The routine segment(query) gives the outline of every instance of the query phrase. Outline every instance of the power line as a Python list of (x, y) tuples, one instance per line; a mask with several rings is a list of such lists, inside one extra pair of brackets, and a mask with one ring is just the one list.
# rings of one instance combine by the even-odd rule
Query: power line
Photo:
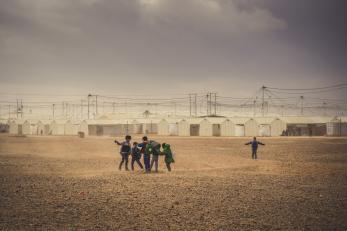
[(343, 87), (347, 87), (347, 83), (340, 83), (342, 84), (338, 84), (329, 86), (322, 87), (310, 88), (299, 88), (293, 89), (295, 88), (283, 88), (269, 87), (265, 87), (268, 89), (280, 90), (289, 91), (313, 91), (326, 89), (335, 88)]

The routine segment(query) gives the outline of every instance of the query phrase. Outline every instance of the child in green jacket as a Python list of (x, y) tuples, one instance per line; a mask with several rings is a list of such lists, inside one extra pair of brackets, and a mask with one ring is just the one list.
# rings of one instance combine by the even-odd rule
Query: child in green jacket
[(164, 143), (162, 144), (163, 152), (162, 150), (161, 154), (165, 155), (165, 161), (168, 171), (171, 171), (171, 167), (170, 165), (175, 162), (173, 158), (172, 152), (169, 144)]

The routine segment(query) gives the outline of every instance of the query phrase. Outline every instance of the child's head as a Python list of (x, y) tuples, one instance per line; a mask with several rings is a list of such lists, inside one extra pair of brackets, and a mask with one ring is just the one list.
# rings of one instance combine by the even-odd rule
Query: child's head
[(253, 137), (254, 142), (256, 139), (256, 137)]
[(129, 142), (131, 140), (131, 136), (130, 135), (126, 135), (125, 138), (125, 140)]
[(135, 147), (139, 144), (136, 142), (134, 142), (133, 145)]
[(141, 139), (144, 141), (148, 141), (148, 137), (146, 136), (145, 136)]
[(162, 148), (164, 148), (166, 144), (167, 143), (162, 143)]

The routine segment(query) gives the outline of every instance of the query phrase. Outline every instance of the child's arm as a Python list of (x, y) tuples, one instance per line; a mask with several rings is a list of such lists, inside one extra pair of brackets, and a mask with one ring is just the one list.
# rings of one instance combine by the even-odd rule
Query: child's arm
[(121, 143), (116, 140), (114, 142), (119, 145), (123, 145)]
[(258, 144), (262, 145), (266, 145), (264, 143), (258, 142)]
[(245, 145), (249, 145), (253, 142), (247, 142), (249, 143), (245, 143)]

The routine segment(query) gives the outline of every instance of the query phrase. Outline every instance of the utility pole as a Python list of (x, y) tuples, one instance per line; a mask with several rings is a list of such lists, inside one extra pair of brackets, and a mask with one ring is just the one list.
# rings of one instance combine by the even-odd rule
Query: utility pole
[(177, 111), (176, 102), (174, 102), (174, 115), (176, 116)]
[(55, 104), (53, 104), (52, 107), (52, 111), (53, 121), (55, 118)]
[(195, 117), (197, 117), (197, 95), (195, 92), (194, 96), (195, 95), (194, 103), (195, 107)]
[(266, 87), (264, 86), (262, 86), (262, 115), (264, 118), (265, 110), (264, 111), (265, 104), (265, 100), (264, 102), (265, 95), (265, 91)]
[(65, 118), (66, 120), (69, 113), (69, 107), (68, 102), (65, 102)]
[(253, 118), (255, 116), (256, 112), (256, 100), (254, 100), (253, 103)]
[(23, 118), (23, 109), (22, 98), (21, 101), (21, 118)]
[(302, 116), (304, 111), (303, 110), (304, 96), (300, 96), (301, 102), (301, 114)]
[(16, 118), (18, 118), (18, 109), (19, 111), (18, 98), (16, 101), (17, 105), (16, 103), (17, 106), (16, 107)]
[(214, 103), (214, 115), (216, 116), (217, 115), (216, 111), (217, 113), (217, 93), (214, 93), (215, 102)]
[(189, 98), (190, 112), (190, 118), (192, 115), (192, 94), (189, 94)]
[(209, 100), (210, 98), (209, 103), (209, 108), (210, 106), (209, 113), (209, 117), (212, 113), (212, 94), (210, 91), (209, 96)]
[(206, 105), (207, 111), (207, 117), (209, 114), (209, 93), (207, 93), (206, 98), (207, 102), (206, 100), (206, 103), (207, 107)]
[(115, 102), (113, 102), (112, 105), (112, 111), (114, 115), (115, 112)]
[(81, 111), (80, 112), (81, 116), (80, 117), (82, 121), (83, 118), (83, 100), (81, 100)]
[(89, 94), (87, 98), (88, 104), (88, 114), (87, 118), (90, 119), (90, 100), (91, 94)]
[(9, 116), (8, 117), (10, 120), (11, 114), (11, 105), (9, 103), (8, 107), (9, 111), (8, 109)]
[(95, 95), (96, 99), (96, 106), (95, 111), (96, 109), (96, 115), (98, 115), (98, 95)]
[(324, 116), (328, 115), (327, 114), (327, 103), (325, 102), (323, 102), (323, 104)]

